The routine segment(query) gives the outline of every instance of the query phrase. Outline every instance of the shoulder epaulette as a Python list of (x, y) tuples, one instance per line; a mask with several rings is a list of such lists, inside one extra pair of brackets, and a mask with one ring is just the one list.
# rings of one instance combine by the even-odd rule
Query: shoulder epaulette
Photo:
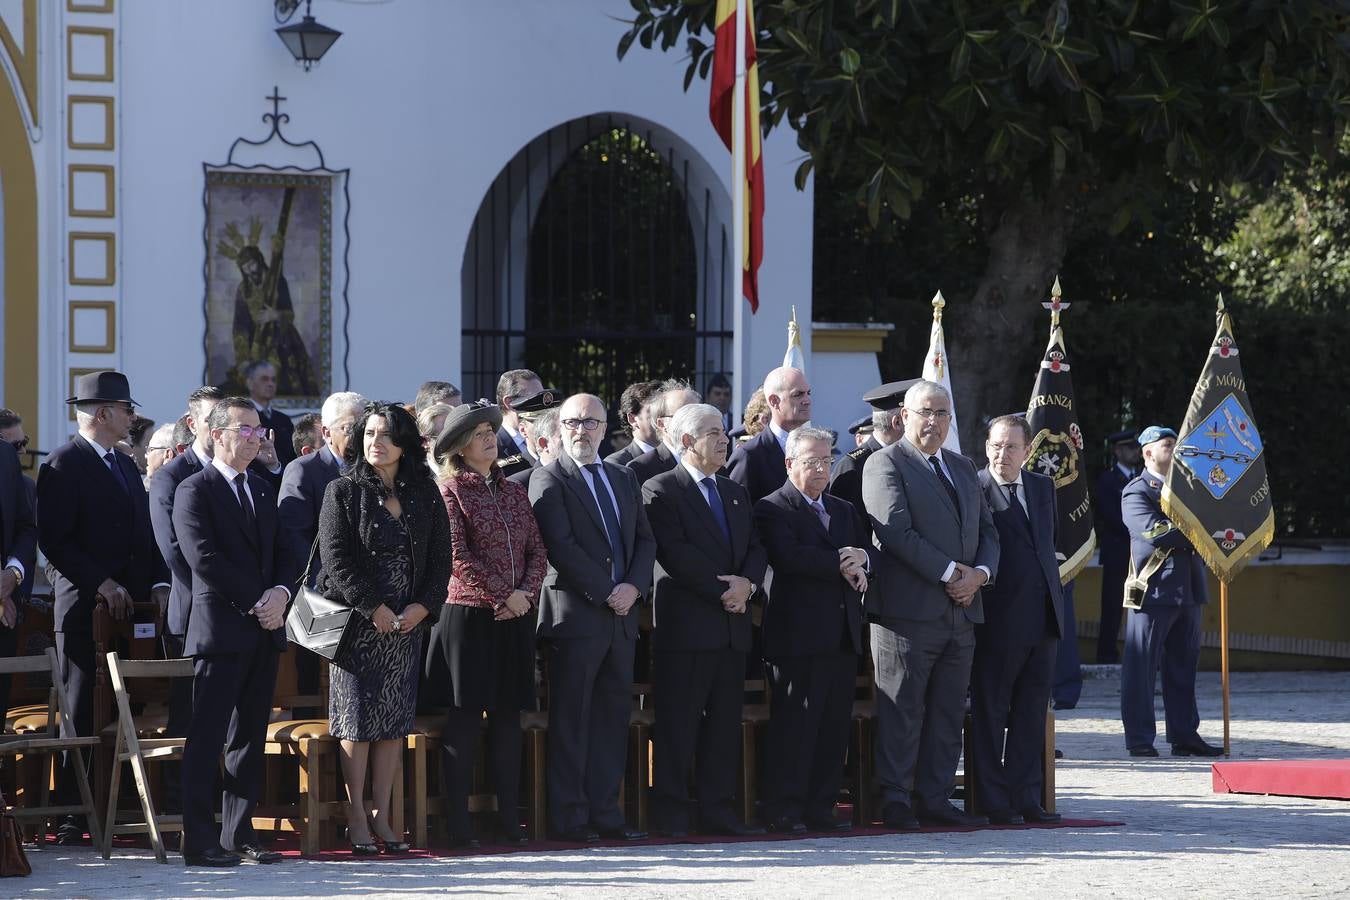
[(854, 460), (858, 460), (865, 459), (872, 452), (870, 448), (863, 446), (859, 446), (846, 454), (847, 457)]

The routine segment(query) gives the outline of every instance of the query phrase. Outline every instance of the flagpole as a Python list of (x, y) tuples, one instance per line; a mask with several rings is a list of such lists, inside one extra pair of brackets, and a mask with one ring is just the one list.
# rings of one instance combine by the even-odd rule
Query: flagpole
[(1221, 673), (1223, 716), (1223, 747), (1225, 757), (1231, 756), (1230, 733), (1230, 695), (1229, 672), (1229, 641), (1228, 608), (1229, 592), (1227, 582), (1220, 580), (1220, 607)]
[(735, 12), (735, 57), (732, 111), (732, 176), (730, 183), (732, 198), (732, 296), (734, 300), (733, 325), (733, 356), (735, 361), (734, 382), (737, 387), (738, 403), (742, 405), (748, 401), (749, 374), (746, 370), (749, 364), (748, 354), (749, 336), (747, 332), (749, 320), (745, 313), (744, 280), (746, 197), (746, 122), (748, 114), (746, 107), (746, 46), (747, 0), (737, 0)]

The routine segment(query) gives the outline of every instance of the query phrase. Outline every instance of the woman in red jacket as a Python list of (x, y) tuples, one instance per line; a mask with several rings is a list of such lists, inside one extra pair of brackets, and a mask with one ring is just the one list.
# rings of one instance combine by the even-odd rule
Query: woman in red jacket
[(511, 845), (525, 844), (519, 821), (518, 785), (522, 739), (520, 711), (535, 708), (535, 611), (548, 560), (525, 488), (506, 479), (496, 466), (496, 430), (502, 421), (499, 409), (485, 401), (457, 406), (449, 413), (433, 449), (443, 474), (440, 490), (448, 511), (453, 551), (453, 566), (446, 605), (436, 626), (427, 665), (428, 685), (450, 707), (442, 733), (444, 780), (448, 829), (454, 846), (476, 846), (469, 817), (467, 799), (484, 711), (487, 715), (488, 738), (502, 840)]

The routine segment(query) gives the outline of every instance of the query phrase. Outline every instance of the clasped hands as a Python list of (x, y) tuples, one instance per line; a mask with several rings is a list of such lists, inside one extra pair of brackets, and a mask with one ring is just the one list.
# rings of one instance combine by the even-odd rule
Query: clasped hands
[(734, 614), (741, 614), (747, 611), (749, 598), (753, 589), (753, 584), (747, 578), (737, 575), (720, 575), (716, 578), (727, 585), (727, 589), (721, 594), (720, 599), (725, 611)]
[(640, 595), (636, 587), (628, 583), (624, 582), (615, 585), (611, 593), (606, 599), (606, 603), (616, 615), (626, 616), (632, 608)]
[(867, 560), (866, 552), (860, 548), (846, 547), (839, 550), (839, 570), (852, 589), (860, 593), (865, 593), (868, 586), (868, 580), (866, 572)]
[(271, 631), (281, 628), (284, 624), (286, 608), (289, 601), (289, 594), (282, 587), (273, 587), (265, 591), (250, 612), (264, 629)]
[(951, 578), (945, 585), (946, 592), (951, 600), (956, 604), (963, 607), (970, 606), (976, 593), (988, 581), (988, 577), (983, 570), (971, 567), (955, 561), (955, 569)]
[(501, 606), (495, 608), (494, 619), (498, 621), (503, 621), (517, 618), (526, 614), (530, 611), (530, 603), (523, 591), (516, 589), (511, 592)]
[(398, 633), (407, 634), (417, 627), (427, 615), (427, 610), (421, 603), (412, 603), (403, 609), (402, 614), (396, 615), (386, 604), (382, 604), (371, 614), (371, 622), (377, 633), (386, 634)]

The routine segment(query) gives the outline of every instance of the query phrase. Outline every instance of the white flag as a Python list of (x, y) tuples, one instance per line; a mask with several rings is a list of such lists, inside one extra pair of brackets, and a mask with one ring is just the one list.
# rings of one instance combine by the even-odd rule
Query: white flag
[[(945, 306), (945, 301), (940, 291), (935, 296), (932, 303), (934, 309), (929, 348), (923, 367), (922, 378), (940, 384), (951, 394), (950, 360), (946, 351), (942, 321), (942, 311)], [(951, 402), (951, 417), (949, 430), (943, 447), (957, 453), (961, 453), (954, 396)]]
[(792, 308), (792, 316), (788, 326), (788, 345), (783, 360), (782, 366), (786, 368), (794, 368), (804, 373), (806, 369), (801, 343), (799, 329), (796, 319), (795, 304)]

